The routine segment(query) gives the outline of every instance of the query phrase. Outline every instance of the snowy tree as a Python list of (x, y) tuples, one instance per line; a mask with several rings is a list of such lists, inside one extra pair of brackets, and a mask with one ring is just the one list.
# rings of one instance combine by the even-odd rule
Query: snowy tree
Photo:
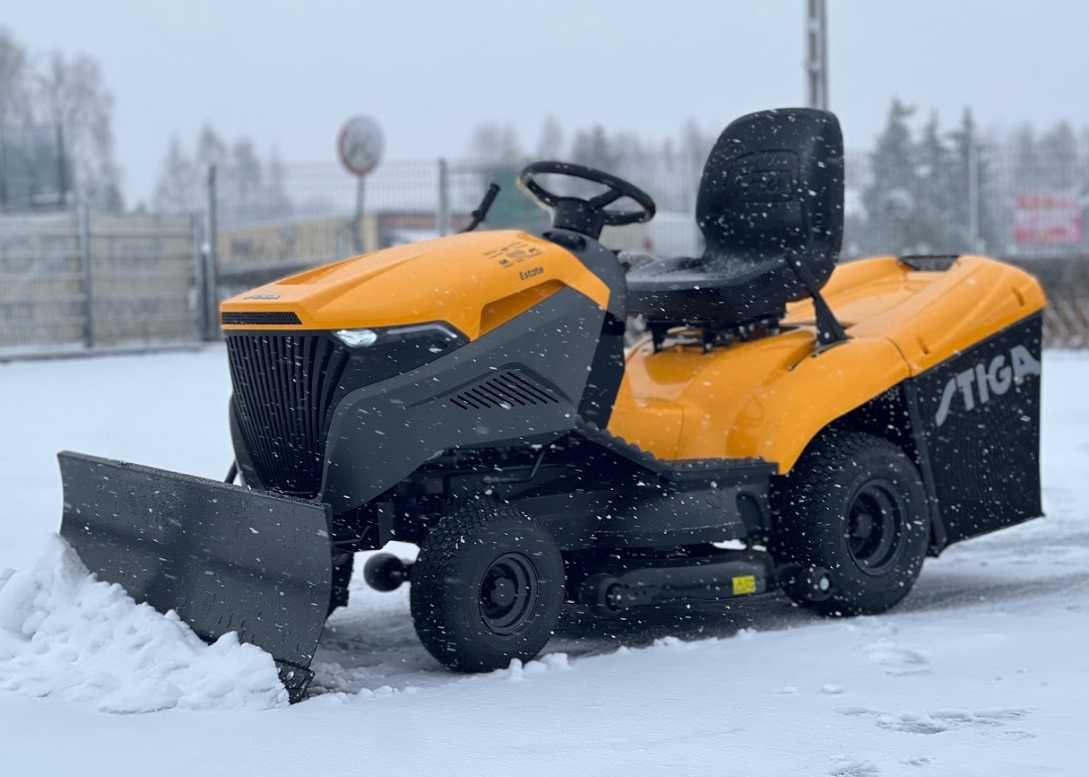
[(257, 221), (284, 217), (294, 211), (286, 190), (284, 164), (277, 154), (271, 153), (267, 161), (260, 155), (251, 139), (241, 136), (229, 144), (213, 127), (206, 124), (199, 133), (194, 157), (190, 158), (178, 138), (172, 139), (161, 167), (153, 201), (156, 211), (167, 213), (189, 213), (204, 207), (205, 182), (210, 165), (216, 165), (220, 216), (224, 224)]
[(474, 130), (470, 144), (470, 153), (473, 159), (483, 163), (506, 165), (515, 164), (524, 157), (516, 130), (512, 125), (493, 122), (486, 122), (478, 125)]
[[(971, 110), (967, 108), (963, 112), (960, 126), (949, 134), (952, 140), (952, 157), (951, 188), (953, 195), (950, 210), (953, 223), (958, 227), (963, 250), (982, 250), (1000, 245), (998, 211), (1008, 209), (1009, 203), (998, 193), (989, 153), (995, 144), (984, 143), (976, 126)], [(973, 217), (971, 210), (973, 206), (977, 208), (975, 216), (979, 233), (974, 237), (970, 229)], [(979, 246), (973, 245), (973, 237), (979, 238), (983, 243)], [(974, 175), (976, 190), (974, 198), (972, 192), (972, 181)]]
[(230, 199), (234, 208), (239, 212), (263, 215), (262, 164), (251, 140), (247, 138), (239, 138), (231, 145), (229, 161), (225, 183), (230, 185), (230, 190), (225, 193)]
[(895, 98), (890, 107), (885, 128), (879, 136), (871, 156), (871, 181), (861, 195), (866, 214), (867, 231), (863, 237), (864, 251), (900, 251), (911, 250), (910, 222), (916, 214), (916, 197), (918, 189), (911, 130), (908, 121), (914, 110)]
[(0, 130), (11, 125), (27, 121), (29, 117), (29, 91), (28, 84), (29, 70), (26, 51), (5, 28), (0, 28)]
[(173, 137), (159, 175), (153, 198), (153, 206), (157, 212), (178, 214), (195, 211), (199, 208), (200, 175), (177, 137)]
[(14, 181), (15, 169), (20, 161), (12, 158), (18, 151), (14, 146), (12, 135), (29, 122), (28, 75), (27, 55), (25, 51), (5, 28), (0, 28), (0, 208), (6, 207), (12, 197), (16, 196)]
[(590, 128), (576, 131), (571, 152), (572, 162), (607, 171), (615, 170), (619, 160), (618, 156), (611, 146), (609, 138), (604, 127), (597, 123)]
[(293, 205), (288, 193), (286, 183), (286, 172), (284, 163), (278, 152), (274, 150), (270, 153), (267, 165), (267, 181), (264, 191), (264, 205), (268, 217), (283, 217), (291, 214), (293, 210)]
[(75, 180), (74, 187), (80, 196), (97, 208), (117, 210), (122, 207), (119, 167), (114, 159), (114, 140), (112, 124), (113, 99), (106, 87), (100, 66), (96, 60), (82, 53), (71, 57), (55, 51), (50, 57), (44, 72), (39, 77), (38, 87), (41, 95), (41, 102), (50, 122), (57, 130)]
[(1038, 158), (1049, 189), (1058, 192), (1069, 192), (1075, 189), (1080, 181), (1077, 137), (1069, 122), (1063, 120), (1039, 137), (1037, 148)]
[(210, 166), (214, 165), (222, 171), (227, 167), (228, 155), (227, 145), (214, 128), (206, 124), (201, 130), (197, 140), (195, 156), (195, 161), (199, 170), (206, 171)]
[(1014, 178), (1018, 183), (1018, 188), (1024, 191), (1030, 191), (1040, 189), (1045, 183), (1041, 172), (1042, 168), (1038, 151), (1035, 132), (1032, 126), (1026, 123), (1017, 129), (1014, 133), (1011, 146), (1011, 152)]
[(695, 120), (690, 118), (682, 128), (680, 149), (683, 169), (686, 176), (687, 187), (694, 197), (705, 164), (713, 144), (716, 138), (705, 135)]
[(915, 188), (912, 196), (916, 204), (914, 217), (908, 228), (909, 240), (921, 250), (937, 253), (957, 252), (967, 247), (964, 240), (965, 233), (957, 219), (956, 207), (961, 188), (953, 161), (953, 153), (943, 137), (936, 113), (932, 113), (924, 128), (916, 153)]
[(476, 127), (471, 138), (469, 150), (475, 163), (481, 194), (491, 182), (498, 184), (502, 191), (489, 213), (488, 222), (491, 226), (531, 228), (543, 226), (544, 222), (541, 211), (525, 198), (516, 194), (516, 181), (525, 160), (516, 129), (511, 125), (494, 122), (483, 122)]
[(541, 128), (536, 151), (536, 155), (538, 159), (552, 160), (563, 159), (565, 155), (565, 141), (563, 129), (554, 116), (547, 116)]
[(6, 29), (0, 29), (0, 197), (0, 206), (17, 205), (21, 207), (40, 204), (45, 196), (56, 202), (65, 199), (74, 190), (98, 208), (117, 209), (121, 207), (120, 170), (114, 158), (114, 141), (112, 127), (113, 101), (107, 89), (98, 62), (85, 54), (70, 56), (57, 52), (42, 60), (31, 57)]

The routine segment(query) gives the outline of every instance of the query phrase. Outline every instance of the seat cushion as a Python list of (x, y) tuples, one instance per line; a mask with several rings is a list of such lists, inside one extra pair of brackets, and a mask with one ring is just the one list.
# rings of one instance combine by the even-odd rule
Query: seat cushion
[(651, 324), (686, 325), (717, 329), (734, 327), (750, 322), (782, 316), (786, 310), (782, 295), (768, 294), (766, 278), (769, 273), (778, 277), (786, 268), (782, 261), (753, 264), (745, 261), (717, 261), (712, 258), (680, 257), (654, 260), (628, 274), (628, 314), (644, 316)]

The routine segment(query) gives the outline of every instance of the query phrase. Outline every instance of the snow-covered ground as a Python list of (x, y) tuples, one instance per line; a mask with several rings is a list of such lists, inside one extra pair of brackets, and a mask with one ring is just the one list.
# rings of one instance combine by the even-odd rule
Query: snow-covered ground
[(1089, 746), (1089, 497), (1082, 494), (1089, 466), (1089, 407), (1081, 392), (1089, 382), (1089, 355), (1047, 354), (1044, 378), (1045, 519), (954, 547), (925, 568), (915, 591), (896, 611), (880, 618), (822, 622), (775, 598), (600, 627), (576, 620), (566, 624), (544, 660), (487, 676), (461, 677), (443, 672), (415, 641), (404, 591), (382, 595), (354, 585), (352, 606), (332, 618), (317, 661), (316, 695), (290, 708), (269, 688), (267, 656), (247, 646), (194, 644), (178, 624), (125, 601), (114, 588), (84, 580), (51, 535), (59, 523), (61, 495), (54, 453), (68, 447), (213, 477), (221, 476), (231, 456), (226, 427), (227, 376), (221, 348), (194, 353), (0, 365), (0, 568), (18, 568), (0, 589), (0, 775), (371, 775), (844, 775), (997, 776), (1086, 775)]

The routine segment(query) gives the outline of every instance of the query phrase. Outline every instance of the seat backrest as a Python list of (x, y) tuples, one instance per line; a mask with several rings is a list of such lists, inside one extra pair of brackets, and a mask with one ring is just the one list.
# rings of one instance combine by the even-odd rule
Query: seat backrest
[(844, 213), (843, 141), (839, 122), (833, 113), (805, 108), (787, 108), (747, 114), (728, 125), (713, 147), (702, 174), (695, 215), (707, 245), (702, 264), (705, 272), (734, 277), (747, 297), (764, 300), (774, 307), (805, 296), (806, 290), (785, 262), (802, 261), (818, 287), (828, 281), (841, 249)]

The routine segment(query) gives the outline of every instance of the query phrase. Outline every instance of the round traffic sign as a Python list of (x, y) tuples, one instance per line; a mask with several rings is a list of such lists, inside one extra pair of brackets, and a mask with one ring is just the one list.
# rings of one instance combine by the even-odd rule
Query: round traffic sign
[(374, 119), (365, 115), (356, 115), (347, 120), (339, 131), (337, 142), (337, 148), (340, 161), (348, 171), (357, 176), (364, 176), (373, 171), (381, 161), (384, 150), (384, 137), (380, 127)]

